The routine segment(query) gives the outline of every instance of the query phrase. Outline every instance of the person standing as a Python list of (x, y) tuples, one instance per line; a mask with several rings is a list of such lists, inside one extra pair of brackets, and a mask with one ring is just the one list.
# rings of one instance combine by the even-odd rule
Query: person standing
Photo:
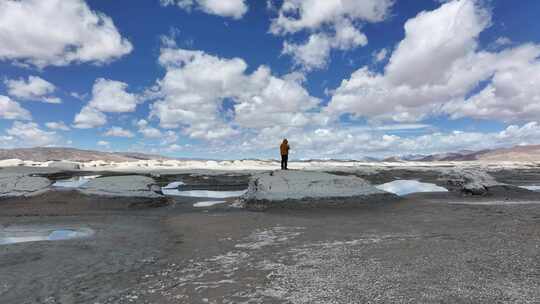
[(288, 170), (287, 166), (288, 162), (288, 156), (290, 148), (289, 144), (287, 139), (284, 139), (280, 146), (281, 162), (281, 169), (284, 170)]

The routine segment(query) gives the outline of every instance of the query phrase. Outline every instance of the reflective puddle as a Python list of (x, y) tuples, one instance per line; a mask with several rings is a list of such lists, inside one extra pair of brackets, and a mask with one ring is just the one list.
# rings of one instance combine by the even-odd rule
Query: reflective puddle
[(446, 188), (441, 187), (431, 183), (424, 183), (414, 180), (397, 180), (392, 182), (376, 186), (378, 189), (395, 194), (401, 196), (407, 195), (412, 193), (431, 192), (449, 192)]
[(221, 199), (234, 197), (238, 197), (244, 195), (248, 190), (236, 191), (221, 191), (199, 190), (185, 190), (185, 191), (177, 189), (181, 186), (186, 184), (182, 182), (174, 182), (169, 184), (161, 189), (164, 195), (169, 196), (199, 197), (204, 198), (214, 198)]
[(17, 228), (12, 228), (0, 229), (0, 245), (4, 245), (11, 244), (28, 242), (47, 241), (57, 241), (84, 238), (91, 236), (95, 233), (91, 228), (67, 229), (55, 229), (33, 228), (23, 228), (19, 227)]
[(78, 188), (89, 182), (91, 180), (100, 177), (100, 175), (96, 175), (92, 176), (79, 176), (73, 177), (69, 179), (61, 180), (56, 181), (53, 185), (53, 187), (66, 188)]
[(199, 190), (181, 191), (177, 189), (172, 189), (162, 188), (163, 195), (172, 196), (197, 197), (208, 198), (225, 198), (238, 197), (244, 195), (248, 190), (238, 191), (217, 191)]
[(226, 203), (226, 201), (205, 201), (203, 202), (199, 202), (194, 204), (193, 207), (200, 208), (211, 207), (217, 205)]
[(536, 191), (540, 192), (540, 186), (536, 185), (531, 185), (529, 186), (521, 186), (520, 188), (526, 189), (532, 191)]

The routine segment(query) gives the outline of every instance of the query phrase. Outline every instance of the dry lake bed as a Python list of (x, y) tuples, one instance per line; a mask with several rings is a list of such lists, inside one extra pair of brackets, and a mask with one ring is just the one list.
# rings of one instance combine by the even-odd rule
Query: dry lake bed
[[(350, 170), (331, 174), (361, 177), (375, 188), (395, 194), (375, 200), (358, 200), (358, 204), (307, 205), (303, 208), (278, 207), (257, 211), (246, 209), (238, 196), (245, 194), (252, 172), (231, 172), (164, 174), (133, 174), (104, 172), (69, 172), (18, 168), (0, 170), (3, 196), (0, 201), (0, 303), (525, 303), (540, 303), (540, 193), (535, 191), (540, 183), (540, 168), (496, 170), (483, 177), (467, 172), (461, 182), (452, 169), (388, 168), (376, 171)], [(150, 180), (166, 195), (162, 196), (141, 186)], [(477, 188), (467, 190), (466, 183), (472, 183)]]

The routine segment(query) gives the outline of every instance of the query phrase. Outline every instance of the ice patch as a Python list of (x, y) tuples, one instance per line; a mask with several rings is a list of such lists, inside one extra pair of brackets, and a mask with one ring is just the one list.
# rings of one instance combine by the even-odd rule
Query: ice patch
[(540, 191), (540, 186), (536, 185), (533, 185), (529, 186), (521, 186), (520, 188), (526, 189), (532, 191)]
[(205, 201), (203, 202), (199, 202), (194, 204), (193, 207), (199, 208), (210, 207), (215, 206), (213, 205), (223, 204), (227, 202), (225, 201)]
[(87, 183), (91, 180), (100, 177), (100, 175), (95, 175), (93, 176), (78, 176), (67, 179), (59, 180), (55, 182), (52, 186), (54, 187), (63, 188), (79, 188)]
[(180, 186), (185, 185), (185, 183), (180, 181), (176, 181), (178, 182), (174, 182), (170, 183), (161, 189), (173, 189), (173, 190), (178, 188)]
[(163, 195), (172, 196), (197, 197), (208, 198), (221, 198), (221, 199), (225, 198), (238, 197), (244, 195), (246, 192), (246, 190), (240, 191), (217, 191), (199, 190), (181, 191), (177, 189), (172, 189), (162, 188)]
[(414, 180), (397, 180), (392, 182), (376, 186), (379, 189), (388, 192), (393, 193), (397, 195), (402, 196), (413, 193), (428, 192), (449, 192), (446, 188), (441, 187), (431, 183), (424, 183)]
[(94, 234), (93, 230), (88, 228), (72, 229), (48, 229), (38, 228), (34, 229), (28, 228), (9, 228), (0, 230), (0, 245), (4, 245), (28, 242), (45, 241), (55, 241), (66, 240), (89, 237)]

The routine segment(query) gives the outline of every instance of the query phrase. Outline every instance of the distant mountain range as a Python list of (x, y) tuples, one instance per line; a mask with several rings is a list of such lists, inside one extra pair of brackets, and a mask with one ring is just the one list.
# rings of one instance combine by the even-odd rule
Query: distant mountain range
[(384, 161), (423, 161), (427, 162), (438, 161), (540, 161), (540, 145), (528, 145), (526, 146), (517, 146), (510, 148), (504, 148), (487, 150), (475, 151), (466, 150), (455, 152), (426, 155), (413, 155), (398, 157), (393, 157), (385, 159)]
[[(107, 152), (87, 150), (83, 150), (71, 148), (48, 148), (41, 147), (37, 148), (5, 149), (0, 149), (0, 160), (9, 159), (16, 159), (36, 161), (47, 161), (62, 160), (84, 162), (99, 160), (118, 162), (125, 162), (141, 160), (169, 160), (178, 158), (171, 158), (159, 155), (130, 152)], [(387, 158), (381, 161), (403, 162), (412, 161), (423, 161), (427, 162), (440, 161), (540, 161), (540, 145), (529, 145), (509, 148), (475, 151), (465, 150), (456, 152), (426, 155), (411, 155)], [(359, 161), (380, 161), (373, 158), (364, 158)], [(346, 161), (344, 160), (331, 160), (334, 161)]]
[(7, 159), (16, 159), (36, 161), (40, 161), (65, 160), (70, 161), (85, 162), (97, 160), (120, 162), (124, 162), (142, 160), (148, 160), (152, 159), (161, 160), (172, 159), (167, 157), (157, 155), (129, 152), (125, 153), (113, 152), (115, 153), (96, 151), (75, 149), (73, 148), (51, 148), (39, 147), (37, 148), (5, 149), (0, 149), (0, 160)]
[(510, 148), (499, 149), (491, 150), (486, 150), (473, 153), (464, 156), (467, 158), (474, 158), (478, 160), (495, 161), (540, 161), (540, 145), (531, 145), (527, 146), (518, 146)]

